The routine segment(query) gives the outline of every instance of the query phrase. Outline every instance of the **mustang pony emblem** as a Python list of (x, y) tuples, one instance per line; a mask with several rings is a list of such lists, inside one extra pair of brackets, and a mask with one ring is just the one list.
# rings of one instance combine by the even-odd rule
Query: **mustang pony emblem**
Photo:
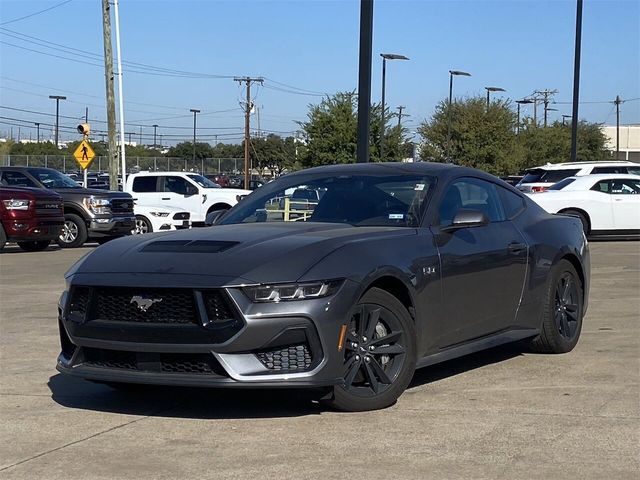
[(143, 312), (147, 312), (147, 311), (153, 304), (161, 302), (163, 298), (147, 298), (137, 295), (132, 297), (130, 303), (134, 303), (137, 307), (139, 309)]

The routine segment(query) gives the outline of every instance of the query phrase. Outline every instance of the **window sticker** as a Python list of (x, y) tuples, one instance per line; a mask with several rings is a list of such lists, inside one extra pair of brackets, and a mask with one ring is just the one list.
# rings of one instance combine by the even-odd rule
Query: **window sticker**
[(416, 184), (415, 188), (413, 189), (416, 191), (423, 191), (425, 187), (425, 184), (423, 183), (419, 184)]
[(404, 219), (404, 214), (400, 213), (400, 214), (395, 213), (397, 214), (389, 214), (388, 217), (391, 220), (400, 220)]

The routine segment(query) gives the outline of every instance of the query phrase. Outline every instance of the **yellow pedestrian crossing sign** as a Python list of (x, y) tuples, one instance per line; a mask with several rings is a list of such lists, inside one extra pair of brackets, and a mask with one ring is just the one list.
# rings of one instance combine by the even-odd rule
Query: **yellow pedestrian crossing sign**
[(83, 170), (88, 169), (91, 163), (95, 157), (95, 153), (87, 140), (83, 140), (78, 146), (74, 152), (74, 156), (77, 162)]

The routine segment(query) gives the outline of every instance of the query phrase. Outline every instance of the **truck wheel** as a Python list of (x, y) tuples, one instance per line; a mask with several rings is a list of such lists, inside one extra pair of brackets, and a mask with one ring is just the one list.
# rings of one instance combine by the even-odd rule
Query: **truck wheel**
[(4, 229), (0, 223), (0, 251), (3, 250), (4, 247), (7, 241), (6, 233), (5, 233)]
[(62, 248), (74, 248), (83, 245), (86, 241), (88, 236), (86, 224), (82, 218), (75, 214), (65, 214), (65, 222), (60, 235), (57, 240), (57, 244)]
[(43, 240), (41, 241), (31, 241), (17, 242), (18, 246), (23, 250), (29, 252), (34, 252), (41, 251), (47, 248), (50, 244), (50, 240)]
[(136, 215), (135, 226), (131, 233), (134, 234), (142, 234), (149, 233), (153, 232), (153, 228), (151, 222), (144, 216), (140, 215)]

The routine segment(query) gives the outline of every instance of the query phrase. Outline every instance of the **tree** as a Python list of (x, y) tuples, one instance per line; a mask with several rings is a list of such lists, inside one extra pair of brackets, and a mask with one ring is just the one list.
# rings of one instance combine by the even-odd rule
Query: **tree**
[(269, 169), (275, 176), (280, 176), (285, 169), (292, 170), (296, 161), (296, 149), (294, 137), (288, 137), (285, 139), (275, 134), (271, 134), (263, 138), (255, 138), (251, 140), (250, 156), (253, 165), (258, 166), (261, 170), (265, 168)]
[(19, 142), (17, 143), (12, 143), (10, 150), (10, 155), (59, 155), (63, 153), (51, 142), (29, 143), (23, 143)]
[(243, 145), (237, 144), (233, 144), (217, 143), (212, 149), (212, 157), (215, 158), (229, 159), (230, 158), (244, 158), (244, 152)]
[[(357, 141), (357, 98), (353, 92), (340, 92), (330, 97), (323, 99), (319, 105), (309, 105), (308, 120), (300, 123), (303, 132), (305, 146), (300, 156), (301, 164), (306, 167), (342, 163), (352, 163), (356, 161)], [(402, 159), (401, 146), (404, 141), (405, 129), (387, 126), (385, 130), (385, 161)], [(379, 148), (381, 106), (373, 104), (371, 109), (370, 128), (370, 162), (380, 161)], [(389, 112), (387, 108), (385, 117), (388, 123), (396, 115)]]
[[(193, 142), (181, 142), (169, 149), (167, 156), (182, 158), (190, 161), (193, 157)], [(196, 149), (195, 156), (197, 161), (212, 157), (213, 151), (212, 147), (207, 143), (196, 142)]]
[[(440, 162), (451, 161), (458, 164), (480, 169), (499, 176), (520, 170), (523, 156), (514, 131), (517, 119), (515, 113), (511, 110), (509, 100), (492, 100), (488, 109), (484, 97), (473, 97), (450, 104), (445, 99), (439, 103), (431, 120), (423, 122), (417, 130), (425, 141), (420, 150), (420, 157), (424, 160)], [(448, 142), (448, 124), (450, 107), (451, 109), (451, 136)]]
[[(518, 141), (523, 148), (523, 167), (527, 168), (549, 162), (553, 163), (566, 162), (570, 161), (571, 135), (571, 125), (564, 125), (557, 121), (545, 128), (537, 127), (529, 121), (525, 121), (525, 128), (521, 128)], [(610, 158), (611, 154), (605, 148), (606, 138), (599, 124), (580, 121), (577, 130), (577, 161), (595, 161)]]

